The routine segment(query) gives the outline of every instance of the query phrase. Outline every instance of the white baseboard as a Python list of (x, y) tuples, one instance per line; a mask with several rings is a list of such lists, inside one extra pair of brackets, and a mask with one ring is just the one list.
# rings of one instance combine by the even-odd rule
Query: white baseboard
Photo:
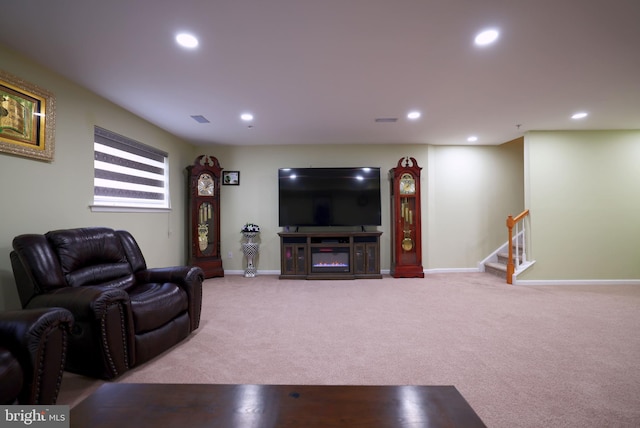
[(547, 280), (518, 280), (516, 279), (513, 285), (528, 286), (562, 285), (635, 285), (640, 285), (640, 279), (618, 280)]
[(477, 268), (445, 268), (425, 269), (423, 273), (428, 274), (451, 273), (465, 273), (482, 272), (481, 268), (475, 267)]

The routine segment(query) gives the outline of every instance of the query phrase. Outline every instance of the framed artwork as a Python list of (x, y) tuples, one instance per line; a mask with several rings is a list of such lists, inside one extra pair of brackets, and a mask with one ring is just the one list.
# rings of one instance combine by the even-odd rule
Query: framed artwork
[(55, 98), (52, 93), (25, 81), (4, 71), (0, 70), (0, 152), (52, 162), (54, 154), (55, 108)]
[(239, 185), (240, 183), (240, 172), (238, 171), (224, 171), (222, 174), (222, 184), (225, 185)]

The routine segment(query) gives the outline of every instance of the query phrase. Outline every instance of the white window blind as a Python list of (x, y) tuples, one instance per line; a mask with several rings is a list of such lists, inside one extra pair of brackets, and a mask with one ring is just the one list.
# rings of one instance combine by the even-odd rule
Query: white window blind
[(94, 131), (94, 206), (105, 207), (117, 207), (169, 209), (168, 154), (162, 151), (102, 128), (95, 126)]

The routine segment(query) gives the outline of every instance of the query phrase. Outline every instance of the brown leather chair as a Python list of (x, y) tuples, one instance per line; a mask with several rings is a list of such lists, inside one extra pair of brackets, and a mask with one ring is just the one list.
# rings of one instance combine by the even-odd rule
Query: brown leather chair
[(199, 267), (185, 266), (148, 269), (139, 247), (130, 233), (102, 227), (50, 231), (43, 235), (30, 234), (14, 237), (11, 263), (23, 308), (50, 307), (65, 307), (73, 314), (75, 321), (69, 340), (69, 348), (66, 369), (71, 372), (106, 379), (115, 378), (131, 368), (149, 360), (183, 340), (199, 327), (201, 309), (203, 272)]
[(22, 404), (31, 405), (47, 405), (56, 403), (63, 376), (67, 347), (67, 336), (73, 322), (72, 314), (67, 310), (60, 308), (44, 308), (30, 310), (8, 311), (0, 313), (0, 405)]

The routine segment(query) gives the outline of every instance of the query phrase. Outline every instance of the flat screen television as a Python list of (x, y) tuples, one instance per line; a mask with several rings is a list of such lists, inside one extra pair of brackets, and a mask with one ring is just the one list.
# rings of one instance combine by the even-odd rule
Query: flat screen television
[(381, 226), (381, 194), (380, 167), (340, 167), (338, 168), (282, 168), (278, 170), (279, 192), (279, 227), (317, 226)]

